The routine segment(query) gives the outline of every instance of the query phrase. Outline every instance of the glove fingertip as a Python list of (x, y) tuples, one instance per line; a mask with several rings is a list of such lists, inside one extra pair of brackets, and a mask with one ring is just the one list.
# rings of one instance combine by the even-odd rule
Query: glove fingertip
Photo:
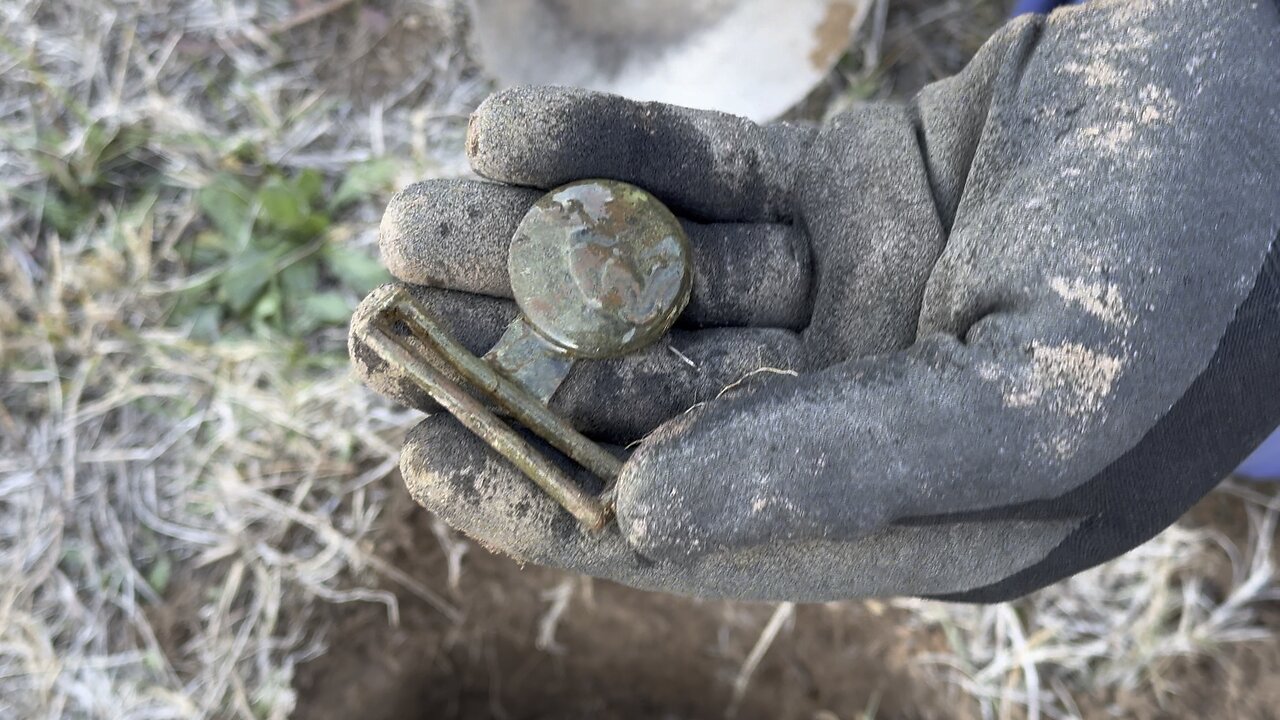
[(486, 178), (517, 185), (550, 188), (581, 178), (611, 178), (642, 186), (680, 214), (695, 220), (731, 222), (773, 221), (790, 217), (790, 193), (796, 169), (796, 158), (802, 155), (814, 136), (813, 129), (781, 124), (767, 129), (746, 119), (724, 113), (632, 100), (618, 95), (565, 87), (524, 86), (507, 89), (491, 96), (471, 115), (466, 149), (473, 169)]
[(405, 282), (501, 297), (510, 297), (510, 282), (507, 270), (507, 253), (509, 241), (521, 219), (540, 195), (539, 191), (482, 181), (458, 179), (434, 179), (413, 184), (396, 193), (388, 204), (379, 228), (379, 244), (384, 263), (393, 276)]
[(608, 97), (570, 88), (518, 86), (495, 93), (482, 102), (470, 118), (466, 142), (467, 155), (473, 170), (481, 176), (496, 181), (519, 185), (549, 187), (575, 178), (564, 175), (560, 170), (565, 142), (575, 134), (578, 123), (573, 120), (591, 116), (592, 97)]
[(642, 557), (656, 562), (678, 562), (710, 550), (698, 523), (688, 509), (681, 483), (665, 482), (671, 478), (664, 470), (664, 464), (655, 448), (660, 448), (666, 438), (676, 436), (695, 419), (697, 410), (670, 421), (657, 429), (630, 457), (617, 484), (616, 519), (620, 532), (630, 546)]
[(559, 508), (546, 496), (540, 493), (508, 463), (496, 455), (481, 441), (445, 413), (427, 418), (411, 431), (407, 438), (401, 458), (400, 467), (406, 486), (414, 500), (452, 527), (472, 538), (491, 551), (505, 554), (521, 562), (545, 562), (548, 558), (548, 545), (566, 530), (572, 531), (572, 519), (565, 523)]
[(407, 375), (399, 371), (373, 349), (369, 339), (369, 333), (373, 332), (374, 314), (387, 305), (389, 296), (405, 286), (397, 281), (373, 289), (359, 304), (353, 314), (348, 333), (348, 353), (357, 376), (362, 383), (375, 392), (405, 406), (423, 409), (428, 409), (437, 407), (432, 399), (412, 382)]
[(389, 202), (380, 222), (378, 235), (380, 255), (388, 271), (395, 277), (404, 281), (424, 284), (420, 258), (423, 254), (415, 251), (416, 239), (422, 235), (417, 219), (422, 215), (419, 210), (424, 203), (424, 197), (428, 193), (424, 183), (415, 183), (396, 192)]

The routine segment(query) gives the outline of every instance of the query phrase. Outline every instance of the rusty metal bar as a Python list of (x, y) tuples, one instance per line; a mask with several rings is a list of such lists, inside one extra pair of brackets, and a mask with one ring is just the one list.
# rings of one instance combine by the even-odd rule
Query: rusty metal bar
[(425, 360), (415, 356), (390, 329), (396, 321), (402, 321), (419, 340), (528, 429), (604, 480), (609, 490), (623, 468), (620, 461), (580, 433), (528, 391), (502, 375), (460, 344), (403, 288), (389, 295), (372, 316), (374, 325), (366, 335), (372, 349), (401, 370), (464, 425), (511, 462), (588, 528), (602, 529), (611, 517), (611, 503), (590, 495), (483, 404)]

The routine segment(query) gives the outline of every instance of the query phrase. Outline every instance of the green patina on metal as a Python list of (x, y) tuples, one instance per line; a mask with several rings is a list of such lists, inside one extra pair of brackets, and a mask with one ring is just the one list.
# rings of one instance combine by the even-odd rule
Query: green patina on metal
[(501, 339), (484, 357), (496, 369), (526, 389), (544, 403), (549, 401), (574, 365), (574, 359), (561, 348), (550, 343), (530, 327), (523, 318), (517, 318), (508, 327)]
[[(692, 279), (689, 243), (675, 216), (649, 193), (628, 184), (609, 180), (588, 180), (568, 184), (543, 196), (525, 216), (512, 240), (508, 259), (514, 295), (522, 313), (483, 359), (475, 357), (445, 331), (409, 293), (402, 289), (387, 294), (357, 333), (374, 349), (531, 479), (588, 528), (601, 529), (612, 515), (613, 486), (623, 464), (546, 406), (578, 358), (608, 358), (635, 352), (663, 337), (688, 302)], [(499, 411), (510, 416), (606, 483), (604, 493), (592, 497), (472, 394), (437, 369), (441, 362), (452, 368)], [(401, 323), (432, 357), (424, 358), (394, 328)]]
[(649, 345), (666, 332), (687, 303), (691, 287), (688, 241), (676, 217), (650, 194), (634, 186), (615, 181), (595, 180), (570, 183), (545, 195), (532, 208), (516, 229), (509, 251), (508, 266), (514, 297), (534, 330), (575, 357), (600, 358), (628, 354)]

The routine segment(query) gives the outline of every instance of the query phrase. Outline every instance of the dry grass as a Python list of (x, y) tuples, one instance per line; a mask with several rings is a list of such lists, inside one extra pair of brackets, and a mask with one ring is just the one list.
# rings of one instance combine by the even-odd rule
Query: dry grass
[[(328, 60), (360, 53), (360, 46), (292, 45), (262, 30), (293, 17), (290, 3), (145, 0), (129, 4), (76, 0), (18, 0), (0, 5), (0, 236), (0, 335), (0, 717), (285, 718), (293, 706), (292, 668), (324, 649), (323, 626), (313, 621), (318, 602), (380, 601), (395, 620), (395, 596), (379, 584), (427, 598), (450, 616), (457, 611), (371, 553), (370, 534), (383, 502), (382, 481), (397, 461), (399, 440), (414, 415), (376, 400), (349, 377), (344, 330), (335, 326), (302, 339), (231, 330), (217, 343), (196, 341), (173, 311), (177, 292), (215, 277), (217, 268), (192, 276), (189, 247), (205, 225), (193, 196), (213, 174), (234, 167), (246, 148), (276, 168), (316, 167), (334, 184), (350, 164), (382, 154), (402, 159), (401, 181), (459, 169), (459, 115), (484, 89), (460, 76), (466, 67), (454, 41), (435, 44), (428, 69), (368, 108), (313, 85)], [(377, 202), (346, 212), (321, 241), (368, 249), (374, 244)], [(415, 2), (370, 32), (392, 33), (406, 22), (428, 22), (440, 39), (457, 32), (449, 9)], [(388, 18), (353, 9), (333, 22), (375, 25)]]
[[(1180, 659), (1215, 656), (1232, 643), (1273, 640), (1273, 631), (1260, 624), (1257, 611), (1260, 604), (1280, 599), (1273, 553), (1280, 503), (1231, 482), (1218, 491), (1243, 495), (1249, 525), (1247, 541), (1241, 547), (1218, 531), (1174, 525), (1152, 541), (1111, 562), (1015, 602), (983, 607), (905, 600), (894, 603), (912, 612), (917, 622), (944, 630), (951, 649), (945, 654), (920, 658), (979, 702), (983, 717), (1082, 718), (1080, 705), (1091, 699), (1113, 698), (1122, 693), (1153, 695), (1157, 701), (1184, 690), (1168, 673)], [(1229, 579), (1222, 589), (1206, 580), (1206, 575), (1229, 563)]]
[[(397, 159), (398, 181), (464, 172), (460, 149), (464, 115), (486, 91), (463, 51), (457, 9), (446, 0), (353, 3), (320, 18), (295, 15), (319, 4), (238, 0), (9, 0), (0, 9), (0, 405), (0, 717), (283, 718), (293, 709), (292, 669), (325, 649), (322, 603), (378, 602), (395, 622), (397, 595), (417, 595), (451, 618), (458, 610), (381, 560), (373, 549), (387, 475), (414, 414), (382, 403), (352, 381), (346, 366), (343, 328), (331, 327), (301, 338), (231, 329), (216, 342), (198, 340), (174, 308), (183, 289), (212, 281), (220, 268), (192, 269), (191, 248), (206, 227), (195, 193), (220, 171), (251, 173), (256, 165), (321, 171), (331, 189), (350, 165), (379, 156)], [(1173, 529), (1129, 556), (1013, 605), (979, 609), (909, 602), (920, 622), (947, 629), (953, 651), (932, 661), (995, 716), (1011, 708), (1031, 716), (1071, 717), (1075, 693), (1106, 688), (1159, 687), (1166, 659), (1258, 637), (1251, 603), (1277, 594), (1268, 553), (1277, 515), (1252, 500), (1253, 543), (1237, 550), (1207, 532)], [(955, 1), (888, 5), (870, 31), (867, 54), (843, 65), (842, 98), (898, 96), (958, 68), (999, 20), (999, 2)], [(373, 251), (378, 198), (345, 210), (320, 241)], [(1221, 565), (1227, 556), (1236, 570), (1228, 594), (1213, 597), (1196, 578), (1206, 562)], [(467, 546), (439, 528), (455, 586)], [(556, 595), (542, 641), (549, 652), (566, 598)]]

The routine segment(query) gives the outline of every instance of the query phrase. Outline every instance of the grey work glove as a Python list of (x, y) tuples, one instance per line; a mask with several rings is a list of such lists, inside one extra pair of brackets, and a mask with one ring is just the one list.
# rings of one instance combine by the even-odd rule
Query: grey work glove
[[(506, 270), (506, 242), (541, 190), (583, 177), (632, 181), (656, 194), (686, 220), (696, 262), (693, 300), (669, 339), (635, 357), (579, 363), (550, 405), (590, 435), (620, 448), (637, 439), (619, 482), (616, 525), (594, 536), (444, 412), (428, 417), (407, 439), (401, 468), (414, 498), (464, 533), (516, 558), (672, 592), (757, 599), (820, 600), (869, 595), (922, 595), (987, 602), (1017, 596), (1116, 556), (1168, 526), (1280, 423), (1280, 10), (1272, 0), (1103, 0), (1078, 9), (1013, 22), (993, 38), (961, 75), (926, 88), (912, 104), (859, 106), (820, 130), (785, 124), (761, 127), (737, 118), (573, 90), (524, 87), (494, 95), (473, 116), (467, 150), (476, 172), (497, 182), (435, 181), (412, 186), (394, 199), (381, 228), (386, 263), (476, 354), (488, 350), (515, 314)], [(408, 404), (430, 409), (431, 403), (355, 338), (351, 355), (369, 385)]]

